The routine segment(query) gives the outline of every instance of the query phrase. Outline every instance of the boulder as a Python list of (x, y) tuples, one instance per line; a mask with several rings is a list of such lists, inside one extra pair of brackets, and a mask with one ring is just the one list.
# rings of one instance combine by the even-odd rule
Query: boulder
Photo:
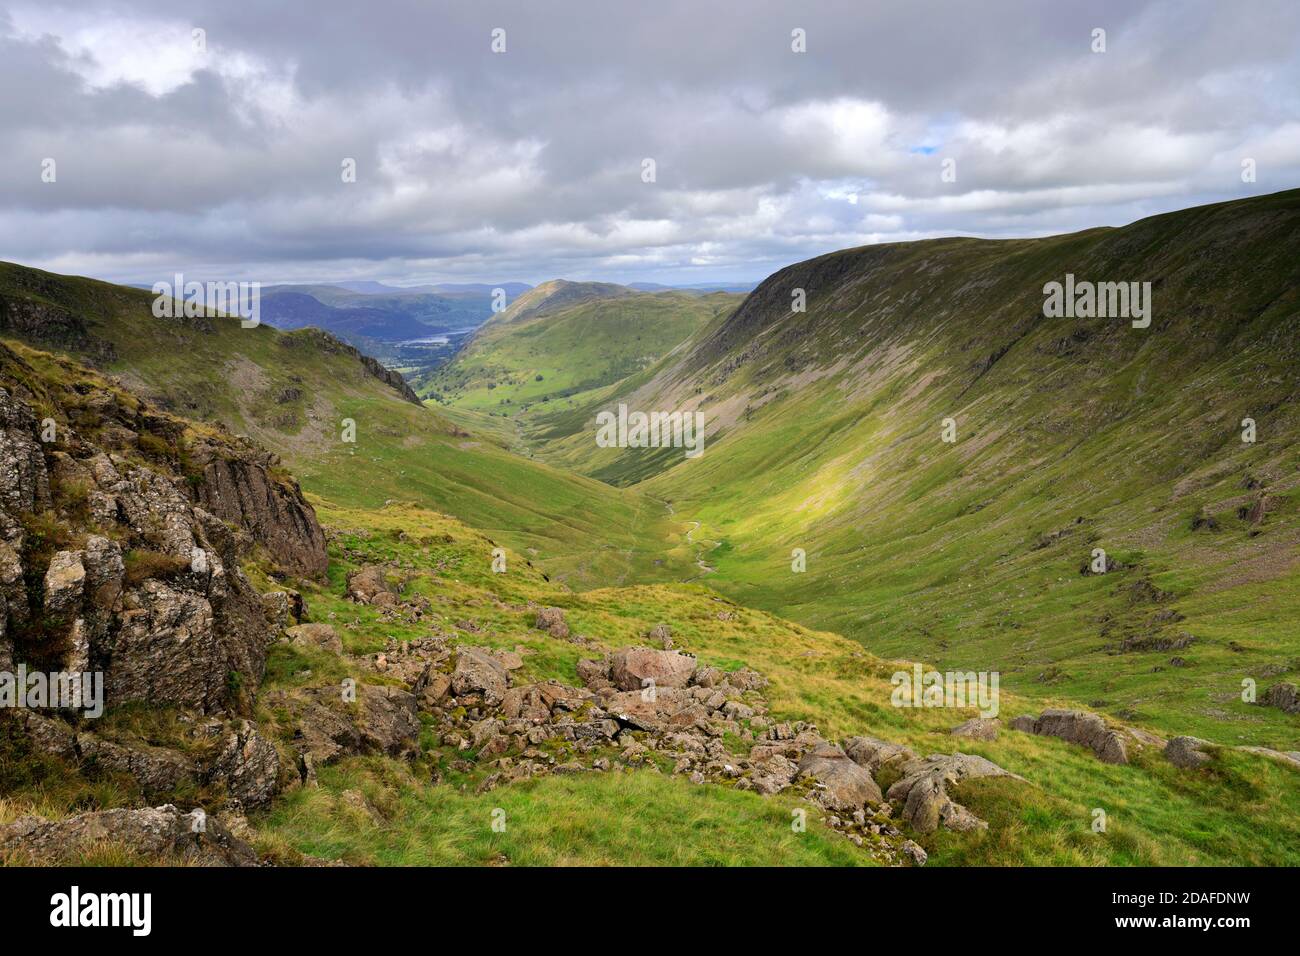
[(901, 807), (903, 819), (920, 833), (932, 832), (940, 827), (960, 831), (986, 828), (987, 824), (951, 798), (947, 789), (962, 780), (986, 777), (1008, 777), (1018, 780), (1024, 779), (1008, 772), (982, 757), (957, 753), (950, 755), (932, 755), (921, 760), (911, 760), (901, 766), (902, 776), (890, 787), (886, 796), (891, 803)]
[(1208, 742), (1198, 738), (1187, 736), (1179, 736), (1170, 739), (1164, 748), (1164, 755), (1174, 766), (1184, 769), (1195, 769), (1203, 766), (1211, 762), (1212, 756), (1203, 749), (1212, 746)]
[(416, 696), (420, 706), (426, 710), (435, 706), (446, 696), (451, 686), (451, 675), (441, 671), (436, 663), (430, 663), (425, 665), (424, 669), (412, 686), (412, 693)]
[(577, 662), (576, 667), (577, 675), (583, 684), (590, 687), (596, 685), (608, 685), (611, 665), (610, 660), (600, 660), (582, 659)]
[(692, 679), (692, 684), (699, 687), (710, 688), (722, 685), (726, 680), (726, 673), (719, 668), (705, 665), (697, 666), (696, 671)]
[(622, 690), (638, 690), (651, 685), (660, 688), (681, 688), (688, 684), (696, 669), (697, 663), (695, 658), (676, 651), (668, 651), (641, 647), (622, 648), (614, 653), (611, 664), (611, 678), (615, 686)]
[(286, 632), (290, 642), (298, 645), (317, 648), (338, 654), (343, 653), (343, 645), (341, 639), (332, 626), (324, 623), (308, 623), (290, 627)]
[(505, 671), (510, 672), (520, 669), (524, 666), (523, 656), (517, 651), (500, 649), (496, 649), (492, 653), (497, 662)]
[(735, 671), (725, 674), (725, 684), (739, 691), (757, 691), (767, 687), (768, 683), (767, 679), (749, 667), (743, 667)]
[(486, 648), (462, 645), (458, 648), (455, 665), (451, 677), (451, 691), (456, 696), (475, 694), (481, 695), (486, 703), (500, 704), (508, 686), (508, 673), (492, 651)]
[(673, 726), (689, 725), (705, 715), (704, 711), (696, 706), (689, 693), (682, 689), (656, 687), (652, 698), (641, 691), (626, 691), (615, 693), (603, 699), (603, 705), (606, 711), (621, 722), (636, 729), (662, 732)]
[(171, 804), (152, 808), (107, 810), (84, 813), (54, 821), (34, 816), (24, 816), (6, 825), (0, 825), (0, 854), (29, 860), (42, 865), (75, 863), (86, 854), (106, 845), (121, 846), (152, 863), (185, 863), (213, 866), (255, 866), (260, 862), (252, 847), (231, 833), (224, 824), (199, 809), (186, 814)]
[(875, 777), (883, 766), (896, 767), (916, 759), (915, 753), (908, 747), (865, 736), (851, 737), (844, 741), (844, 749), (848, 757)]
[(1059, 709), (1049, 709), (1044, 711), (1034, 723), (1034, 734), (1052, 736), (1090, 748), (1102, 762), (1113, 764), (1128, 764), (1127, 753), (1123, 737), (1118, 731), (1110, 729), (1098, 714), (1081, 711)]
[(924, 866), (928, 859), (928, 853), (918, 844), (913, 840), (908, 840), (903, 843), (902, 850), (915, 866)]
[(294, 623), (291, 612), (291, 602), (289, 594), (283, 591), (273, 591), (262, 594), (262, 604), (267, 620), (276, 634), (286, 631)]
[(828, 742), (822, 742), (803, 757), (798, 764), (798, 772), (804, 776), (811, 776), (824, 788), (819, 795), (822, 804), (832, 810), (849, 811), (860, 808), (868, 803), (879, 803), (883, 801), (882, 793), (871, 774), (849, 758), (841, 748)]
[(406, 691), (390, 686), (359, 685), (357, 689), (360, 706), (358, 725), (364, 750), (380, 752), (395, 757), (409, 757), (417, 751), (420, 726), (416, 697)]
[(346, 756), (378, 752), (397, 757), (409, 756), (417, 750), (420, 726), (416, 696), (394, 687), (357, 684), (355, 704), (346, 703), (338, 686), (323, 686), (292, 694), (281, 691), (268, 696), (268, 706), (285, 708), (298, 719), (293, 744), (300, 753), (310, 755), (313, 766), (328, 764)]
[(563, 610), (557, 607), (545, 607), (538, 610), (534, 626), (539, 629), (546, 630), (553, 638), (564, 639), (568, 638), (570, 631), (565, 619)]
[(993, 741), (997, 739), (1000, 722), (996, 719), (984, 718), (977, 717), (967, 721), (952, 729), (950, 733), (955, 736), (985, 741)]
[(756, 758), (751, 750), (750, 764), (751, 768), (750, 781), (754, 790), (763, 795), (775, 794), (790, 786), (799, 773), (799, 766), (793, 761), (779, 753), (761, 752)]
[(384, 567), (373, 565), (361, 568), (347, 576), (347, 598), (357, 603), (382, 606), (390, 605), (396, 602), (396, 596), (388, 582)]

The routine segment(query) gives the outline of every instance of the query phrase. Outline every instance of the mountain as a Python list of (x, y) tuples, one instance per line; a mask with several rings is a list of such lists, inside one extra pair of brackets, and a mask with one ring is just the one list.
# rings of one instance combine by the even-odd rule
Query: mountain
[[(899, 668), (838, 635), (812, 631), (727, 600), (700, 585), (640, 585), (572, 592), (478, 529), (413, 503), (312, 505), (257, 443), (169, 413), (84, 365), (43, 351), (0, 344), (0, 472), (10, 477), (0, 498), (0, 653), (4, 673), (35, 666), (83, 675), (93, 688), (84, 711), (8, 706), (0, 717), (0, 856), (7, 865), (430, 865), (868, 865), (1179, 864), (1294, 865), (1300, 840), (1293, 757), (1199, 744), (1200, 767), (1176, 766), (1154, 752), (1163, 743), (1139, 728), (1102, 728), (1119, 758), (1061, 738), (1074, 716), (1028, 718), (1025, 700), (1004, 694), (1003, 712), (1037, 729), (954, 739), (951, 709), (889, 707)], [(1104, 839), (1088, 829), (1096, 803), (1116, 810)], [(482, 821), (508, 819), (504, 832)]]
[[(491, 315), (491, 294), (468, 291), (451, 293), (407, 290), (357, 292), (331, 285), (282, 285), (262, 288), (263, 319), (278, 327), (303, 327), (289, 324), (311, 318), (330, 324), (316, 326), (328, 331), (349, 331), (352, 325), (364, 319), (376, 324), (376, 328), (363, 332), (386, 342), (397, 341), (409, 336), (443, 331), (475, 328)], [(392, 324), (388, 329), (377, 324), (384, 321)]]
[[(272, 326), (288, 330), (309, 327), (325, 330), (409, 376), (426, 375), (450, 359), (470, 333), (492, 315), (496, 292), (495, 287), (476, 285), (400, 288), (373, 282), (268, 286), (261, 293), (261, 318)], [(523, 294), (530, 287), (513, 282), (507, 285)]]
[(509, 308), (486, 322), (450, 363), (414, 381), (417, 391), (461, 410), (508, 415), (522, 424), (537, 423), (564, 409), (585, 406), (591, 396), (658, 361), (709, 322), (738, 305), (739, 296), (676, 292), (644, 293), (615, 285), (558, 280), (544, 283), (514, 301)]
[(641, 291), (668, 291), (672, 290), (691, 291), (704, 293), (711, 292), (728, 292), (747, 293), (753, 290), (755, 283), (700, 283), (681, 285), (667, 285), (650, 282), (634, 282), (628, 284), (628, 287)]
[(511, 298), (517, 297), (532, 288), (529, 284), (518, 282), (490, 283), (450, 283), (426, 284), (415, 286), (396, 286), (374, 281), (360, 280), (334, 283), (336, 287), (359, 293), (372, 294), (478, 294), (490, 295), (497, 289), (501, 289)]
[[(166, 410), (197, 420), (218, 422), (279, 454), (308, 492), (329, 500), (378, 507), (388, 500), (417, 500), (459, 517), (515, 546), (559, 578), (590, 583), (614, 583), (638, 568), (653, 580), (671, 578), (677, 565), (689, 566), (688, 549), (666, 542), (669, 519), (661, 503), (507, 453), (494, 438), (473, 435), (437, 411), (421, 405), (399, 375), (330, 335), (310, 327), (285, 333), (265, 325), (245, 330), (235, 318), (154, 318), (150, 292), (0, 263), (0, 337), (59, 351), (94, 365)], [(351, 421), (356, 441), (343, 440)]]
[[(702, 523), (695, 534), (711, 585), (737, 599), (856, 639), (877, 653), (915, 655), (945, 668), (1000, 669), (1005, 684), (1042, 699), (1062, 696), (1179, 732), (1295, 747), (1294, 717), (1241, 699), (1243, 680), (1264, 685), (1300, 676), (1300, 641), (1290, 624), (1300, 612), (1297, 493), (1300, 440), (1300, 191), (1158, 215), (1126, 226), (1033, 240), (948, 239), (855, 248), (793, 265), (769, 277), (735, 310), (708, 324), (664, 358), (532, 433), (534, 453), (553, 463), (670, 500), (678, 516)], [(709, 426), (703, 455), (688, 460), (681, 449), (599, 448), (593, 440), (597, 410), (702, 410)], [(1077, 280), (1151, 282), (1151, 326), (1136, 329), (1129, 318), (1045, 318), (1045, 284)], [(1098, 547), (1111, 563), (1108, 574), (1089, 573)], [(794, 548), (806, 552), (807, 572), (791, 572)], [(1258, 440), (1244, 443), (1245, 419), (1254, 420)], [(799, 289), (806, 295), (807, 312), (792, 310)], [(953, 423), (955, 442), (944, 442), (945, 419)]]
[[(706, 316), (673, 348), (547, 421), (551, 429), (419, 404), (398, 376), (323, 331), (244, 328), (233, 318), (154, 319), (149, 293), (0, 263), (0, 675), (22, 665), (103, 676), (102, 715), (7, 706), (0, 715), (0, 859), (7, 863), (391, 864), (1295, 865), (1300, 844), (1296, 691), (1297, 288), (1297, 192), (1048, 239), (992, 243), (952, 240), (849, 250), (793, 266)], [(644, 410), (705, 409), (710, 428), (704, 454), (595, 447), (591, 414), (619, 402)], [(1152, 282), (1152, 323), (1043, 317), (1043, 287), (1065, 278)], [(490, 324), (483, 337), (551, 336), (582, 309), (630, 309), (643, 294), (557, 288)], [(987, 714), (976, 697), (938, 706), (899, 691), (930, 666), (1004, 684)], [(505, 451), (512, 442), (624, 483), (618, 488)], [(1245, 416), (1258, 426), (1253, 445), (1239, 439)], [(839, 620), (843, 634), (794, 621)]]

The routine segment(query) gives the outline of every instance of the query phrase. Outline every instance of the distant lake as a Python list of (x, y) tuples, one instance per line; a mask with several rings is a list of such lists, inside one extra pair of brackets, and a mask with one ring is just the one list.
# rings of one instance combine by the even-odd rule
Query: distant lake
[(452, 338), (458, 338), (469, 334), (474, 330), (462, 330), (406, 340), (396, 343), (401, 346), (412, 347), (435, 347), (449, 345)]

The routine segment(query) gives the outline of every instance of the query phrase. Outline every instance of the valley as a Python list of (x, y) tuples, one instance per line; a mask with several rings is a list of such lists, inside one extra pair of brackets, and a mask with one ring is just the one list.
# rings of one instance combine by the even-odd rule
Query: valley
[[(1027, 240), (935, 239), (846, 250), (782, 268), (747, 295), (554, 281), (523, 291), (444, 366), (406, 378), (327, 330), (243, 328), (230, 316), (155, 319), (144, 291), (0, 263), (2, 473), (13, 476), (0, 510), (0, 648), (17, 662), (102, 665), (109, 694), (102, 721), (24, 713), (0, 727), (0, 852), (9, 863), (57, 845), (63, 862), (345, 863), (363, 865), (1297, 865), (1300, 745), (1293, 685), (1300, 679), (1298, 314), (1300, 302), (1300, 190), (1148, 218), (1124, 227)], [(1066, 276), (1150, 276), (1149, 322), (1044, 315), (1045, 284)], [(596, 442), (599, 415), (619, 408), (702, 415), (704, 453)], [(994, 676), (998, 698), (950, 706), (899, 705), (897, 676), (937, 672)], [(141, 844), (131, 816), (211, 807), (217, 839)], [(204, 651), (175, 676), (166, 654), (180, 614)], [(118, 843), (85, 842), (116, 819)]]

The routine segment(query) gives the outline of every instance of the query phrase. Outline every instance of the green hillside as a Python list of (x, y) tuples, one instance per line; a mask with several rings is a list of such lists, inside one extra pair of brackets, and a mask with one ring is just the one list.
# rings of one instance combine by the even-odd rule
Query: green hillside
[(457, 408), (517, 418), (544, 439), (552, 417), (583, 406), (604, 389), (657, 362), (709, 322), (731, 311), (743, 297), (727, 293), (637, 292), (619, 285), (557, 281), (539, 285), (483, 325), (454, 361), (414, 383), (421, 394)]
[[(1300, 560), (1296, 489), (1299, 460), (1300, 191), (1161, 215), (1123, 227), (1034, 240), (949, 239), (851, 249), (792, 266), (771, 276), (729, 317), (713, 323), (671, 355), (559, 420), (564, 433), (537, 451), (548, 460), (670, 500), (680, 519), (702, 522), (692, 536), (709, 583), (743, 602), (851, 636), (878, 653), (914, 655), (947, 667), (1001, 669), (1004, 682), (1027, 696), (1065, 696), (1120, 716), (1222, 740), (1294, 747), (1300, 735), (1294, 716), (1241, 701), (1243, 679), (1266, 685), (1300, 675)], [(704, 456), (686, 461), (680, 449), (597, 449), (593, 413), (620, 403), (646, 410), (702, 409), (711, 426)], [(1043, 286), (1069, 273), (1087, 281), (1151, 281), (1155, 320), (1144, 330), (1123, 319), (1044, 319)], [(1116, 564), (1107, 575), (1083, 574), (1095, 547)], [(1243, 443), (1241, 421), (1256, 420), (1258, 442)], [(792, 292), (806, 290), (807, 313), (791, 312)], [(794, 548), (807, 552), (806, 573), (790, 570)], [(956, 421), (956, 442), (942, 442), (943, 420)]]
[[(1192, 775), (1173, 767), (1155, 748), (1136, 749), (1130, 766), (1101, 764), (1089, 750), (1056, 739), (1007, 731), (994, 741), (956, 740), (950, 727), (976, 712), (892, 707), (889, 674), (901, 665), (866, 654), (854, 642), (725, 602), (708, 588), (690, 585), (634, 586), (572, 594), (530, 573), (495, 575), (478, 559), (487, 546), (481, 535), (453, 520), (412, 507), (359, 510), (324, 507), (321, 520), (338, 530), (329, 584), (306, 584), (304, 594), (318, 616), (351, 622), (342, 632), (346, 652), (360, 656), (424, 634), (430, 623), (406, 626), (340, 597), (348, 574), (362, 564), (383, 563), (407, 568), (406, 600), (436, 600), (435, 626), (455, 623), (461, 640), (521, 654), (519, 681), (574, 682), (577, 660), (636, 642), (655, 624), (668, 624), (676, 641), (701, 661), (730, 670), (745, 664), (771, 679), (765, 692), (776, 720), (811, 720), (829, 738), (867, 733), (905, 744), (922, 753), (961, 751), (980, 754), (1026, 779), (965, 781), (960, 800), (991, 824), (988, 830), (913, 834), (931, 854), (930, 865), (1295, 865), (1300, 811), (1295, 768), (1251, 754), (1222, 750), (1212, 768)], [(807, 833), (791, 833), (791, 811), (808, 804), (792, 792), (765, 797), (733, 785), (691, 784), (669, 761), (621, 764), (617, 747), (599, 752), (612, 762), (612, 771), (551, 775), (490, 787), (495, 764), (481, 757), (469, 766), (451, 743), (428, 730), (420, 761), (414, 766), (379, 756), (351, 758), (321, 771), (320, 786), (292, 792), (256, 825), (259, 846), (290, 863), (298, 852), (368, 865), (872, 865), (880, 862), (871, 849), (856, 848), (828, 827), (823, 814), (810, 813)], [(325, 652), (280, 644), (263, 693), (309, 685), (317, 674), (375, 679), (355, 657), (340, 660)], [(580, 648), (534, 627), (534, 606), (559, 606), (573, 629), (597, 643)], [(1105, 807), (1111, 819), (1104, 839), (1091, 830), (1094, 807)], [(499, 834), (486, 825), (496, 807), (503, 809), (511, 824)], [(376, 818), (348, 806), (349, 791), (364, 794)], [(1003, 694), (1005, 718), (1028, 710), (1024, 700)], [(751, 744), (727, 735), (726, 745), (743, 755)]]
[[(635, 491), (621, 490), (504, 452), (492, 438), (473, 435), (432, 410), (403, 397), (399, 389), (381, 379), (384, 370), (335, 339), (312, 328), (283, 333), (264, 325), (247, 330), (228, 317), (160, 319), (152, 316), (150, 292), (0, 263), (0, 335), (88, 360), (167, 409), (192, 418), (218, 420), (279, 453), (307, 491), (349, 506), (378, 507), (389, 499), (418, 501), (456, 516), (518, 548), (547, 571), (576, 584), (614, 583), (629, 579), (672, 580), (676, 567), (689, 567), (687, 547), (668, 554), (659, 545), (673, 536), (662, 505)], [(344, 442), (345, 419), (355, 423), (355, 442)]]

